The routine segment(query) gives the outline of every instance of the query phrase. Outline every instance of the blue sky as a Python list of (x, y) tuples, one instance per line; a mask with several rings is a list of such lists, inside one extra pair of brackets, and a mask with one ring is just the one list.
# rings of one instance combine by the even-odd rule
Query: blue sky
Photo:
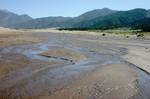
[(141, 8), (150, 9), (150, 0), (0, 0), (0, 9), (6, 9), (13, 12), (20, 14), (27, 14), (35, 18), (39, 17), (56, 16), (77, 16), (87, 11), (95, 9), (108, 8), (116, 10), (126, 10), (136, 8)]

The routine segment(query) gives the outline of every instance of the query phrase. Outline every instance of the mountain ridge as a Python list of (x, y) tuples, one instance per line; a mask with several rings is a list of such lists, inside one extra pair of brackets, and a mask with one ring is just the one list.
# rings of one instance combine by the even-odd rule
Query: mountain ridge
[[(60, 16), (56, 17), (53, 17), (49, 16), (51, 17), (38, 18), (31, 20), (22, 24), (18, 24), (14, 27), (25, 28), (44, 28), (49, 27), (47, 28), (56, 27), (64, 27), (62, 28), (73, 26), (73, 24), (77, 24), (79, 22), (84, 20), (87, 21), (85, 20), (90, 20), (95, 18), (97, 17), (101, 17), (115, 12), (117, 11), (106, 8), (102, 8), (104, 9), (97, 9), (90, 11), (87, 12), (80, 15), (76, 17), (64, 17)], [(44, 26), (40, 25), (39, 26), (40, 22), (44, 24)], [(58, 21), (57, 19), (60, 18), (62, 18)], [(57, 20), (57, 21), (55, 21), (53, 20)]]
[[(150, 10), (148, 10), (140, 8), (133, 9), (125, 11), (122, 11), (112, 10), (108, 8), (104, 8), (102, 9), (96, 9), (82, 14), (76, 17), (64, 17), (60, 16), (56, 17), (46, 17), (38, 18), (34, 19), (27, 15), (20, 15), (7, 11), (1, 11), (0, 9), (0, 26), (8, 27), (13, 28), (22, 28), (26, 29), (43, 28), (82, 28), (94, 28), (105, 29), (109, 28), (126, 27), (132, 27), (132, 25), (138, 21), (139, 22), (146, 22), (144, 21), (139, 21), (150, 17)], [(4, 14), (4, 15), (2, 14), (3, 12)], [(3, 23), (4, 23), (6, 24), (2, 24)], [(6, 23), (5, 22), (6, 20)]]
[(0, 26), (7, 27), (9, 27), (16, 24), (24, 22), (29, 20), (33, 20), (32, 19), (30, 16), (23, 14), (25, 15), (19, 15), (14, 13), (7, 10), (0, 10)]

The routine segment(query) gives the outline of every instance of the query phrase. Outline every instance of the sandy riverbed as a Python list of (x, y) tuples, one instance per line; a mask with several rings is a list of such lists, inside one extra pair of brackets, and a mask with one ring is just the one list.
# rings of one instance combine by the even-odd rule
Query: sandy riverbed
[(86, 32), (82, 33), (81, 31), (70, 33), (70, 32), (51, 30), (25, 30), (27, 31), (19, 30), (20, 31), (15, 30), (7, 32), (6, 30), (2, 33), (0, 33), (0, 99), (149, 99), (150, 97), (149, 93), (150, 89), (150, 57), (149, 59), (150, 51), (150, 40), (146, 39), (140, 40), (134, 37), (128, 38), (122, 36), (118, 36), (108, 35), (104, 37), (100, 34), (96, 34), (89, 33), (85, 34)]

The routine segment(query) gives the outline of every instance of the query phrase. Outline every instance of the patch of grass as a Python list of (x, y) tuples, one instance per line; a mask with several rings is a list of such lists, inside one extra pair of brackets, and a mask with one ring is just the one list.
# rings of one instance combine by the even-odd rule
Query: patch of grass
[(150, 37), (150, 32), (141, 32), (147, 37), (147, 36)]
[[(101, 35), (103, 36), (103, 34), (114, 34), (119, 35), (123, 35), (127, 38), (129, 38), (131, 34), (132, 35), (136, 35), (140, 33), (141, 34), (144, 34), (144, 36), (150, 36), (150, 32), (143, 32), (140, 30), (134, 30), (130, 28), (117, 28), (115, 29), (100, 30), (88, 30), (89, 32), (102, 33), (104, 33)], [(141, 36), (143, 35), (139, 35)]]

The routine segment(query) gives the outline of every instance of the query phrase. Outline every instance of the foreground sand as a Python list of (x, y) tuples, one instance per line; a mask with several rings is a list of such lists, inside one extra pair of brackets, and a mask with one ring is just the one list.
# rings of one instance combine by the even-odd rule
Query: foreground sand
[(150, 40), (146, 39), (136, 39), (134, 36), (130, 38), (126, 38), (122, 36), (107, 35), (106, 37), (101, 36), (101, 34), (91, 33), (86, 32), (82, 33), (81, 31), (75, 32), (65, 31), (49, 30), (16, 30), (4, 29), (0, 33), (0, 99), (150, 99), (150, 94), (149, 96), (150, 88), (150, 57), (149, 59), (150, 51)]
[(105, 66), (98, 70), (86, 76), (80, 80), (74, 83), (74, 84), (59, 91), (58, 91), (51, 96), (44, 96), (40, 98), (42, 99), (121, 99), (134, 98), (138, 91), (138, 90), (136, 87), (136, 83), (133, 82), (137, 79), (137, 77), (136, 72), (126, 65), (122, 64), (113, 64), (111, 65)]
[(132, 47), (134, 48), (129, 48), (128, 53), (127, 55), (123, 56), (126, 60), (134, 64), (138, 67), (144, 70), (150, 74), (150, 49), (147, 47)]

